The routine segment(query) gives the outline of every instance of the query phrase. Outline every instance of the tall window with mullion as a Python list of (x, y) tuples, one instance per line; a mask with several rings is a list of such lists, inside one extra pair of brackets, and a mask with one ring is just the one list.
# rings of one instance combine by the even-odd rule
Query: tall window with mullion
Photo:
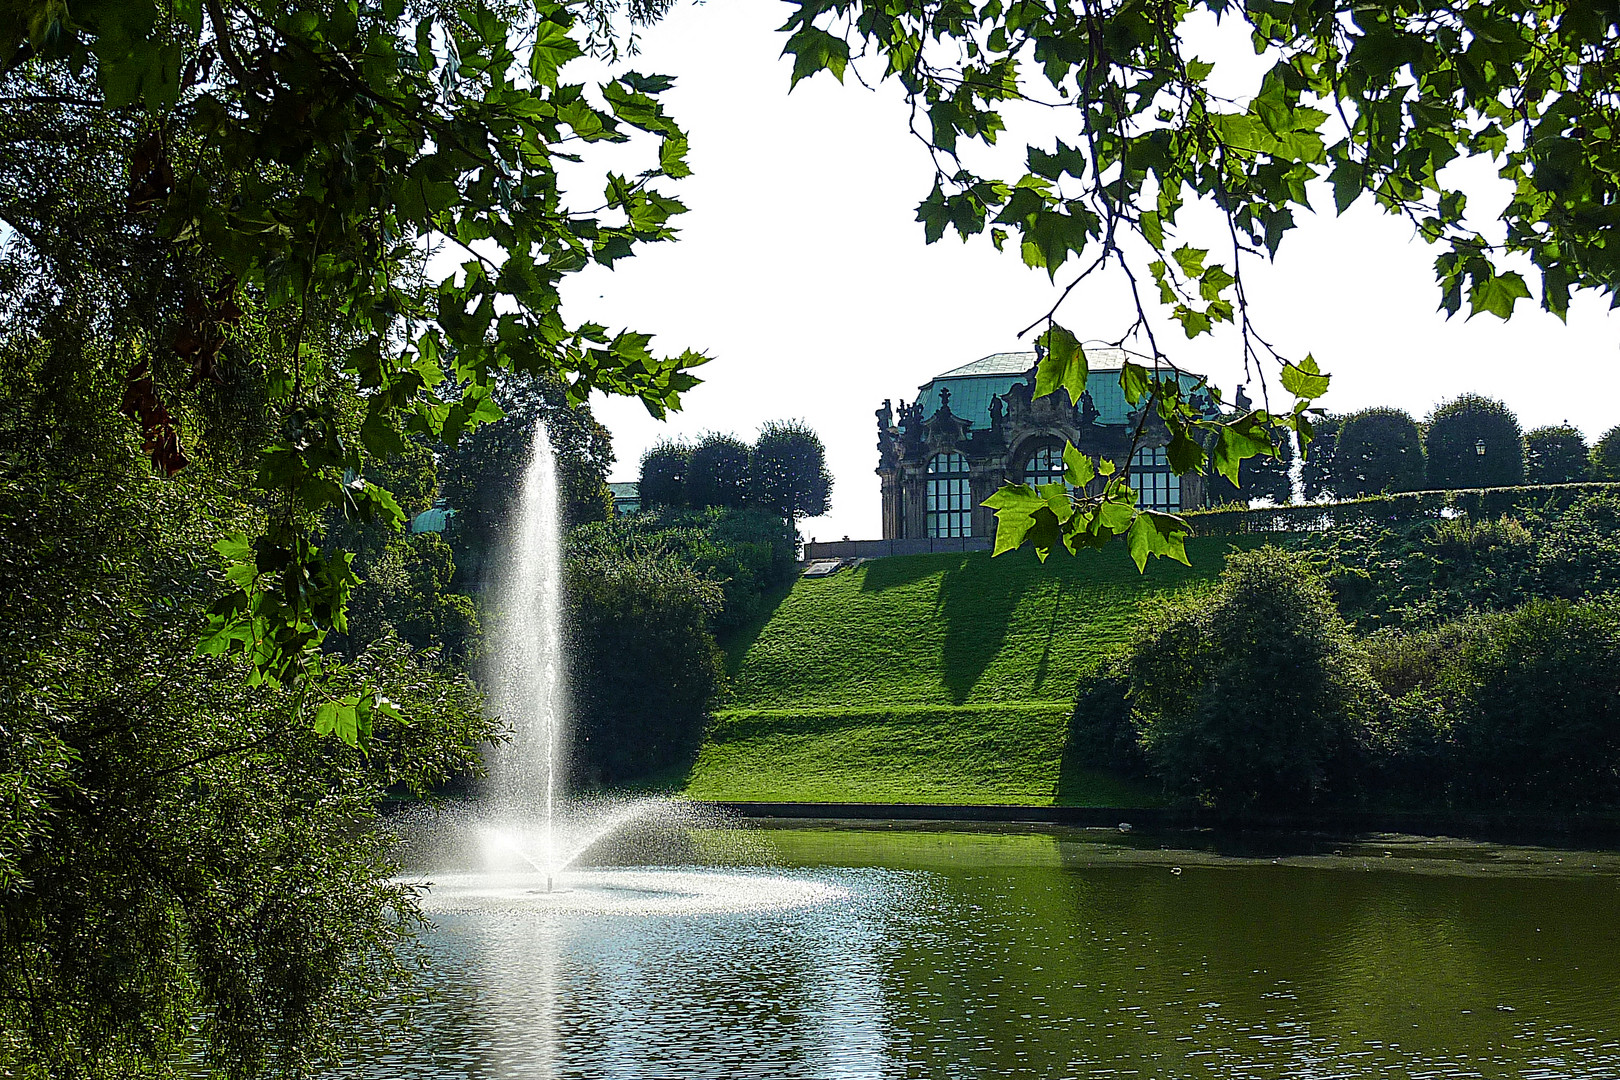
[(928, 463), (926, 485), (926, 527), (928, 537), (967, 537), (971, 535), (971, 498), (967, 462), (960, 453), (948, 452), (935, 455)]
[(1064, 482), (1064, 469), (1061, 447), (1046, 446), (1036, 450), (1026, 463), (1024, 469), (1024, 483), (1037, 491), (1044, 485)]
[(1170, 470), (1165, 448), (1141, 448), (1132, 456), (1131, 473), (1131, 486), (1137, 491), (1137, 505), (1159, 512), (1178, 512), (1181, 508), (1181, 492), (1180, 479)]

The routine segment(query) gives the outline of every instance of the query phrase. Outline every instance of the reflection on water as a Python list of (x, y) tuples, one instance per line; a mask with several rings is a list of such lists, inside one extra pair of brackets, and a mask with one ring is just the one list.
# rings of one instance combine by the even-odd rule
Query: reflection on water
[[(792, 829), (768, 834), (783, 866), (755, 874), (693, 872), (686, 880), (601, 876), (594, 888), (644, 898), (625, 907), (488, 897), (467, 881), (436, 894), (429, 981), (439, 994), (349, 1072), (374, 1077), (1445, 1077), (1604, 1078), (1620, 1077), (1620, 880), (1613, 857), (1455, 845), (1369, 844), (1295, 857), (1162, 850), (1150, 840), (1066, 833)], [(721, 902), (746, 891), (757, 903)]]

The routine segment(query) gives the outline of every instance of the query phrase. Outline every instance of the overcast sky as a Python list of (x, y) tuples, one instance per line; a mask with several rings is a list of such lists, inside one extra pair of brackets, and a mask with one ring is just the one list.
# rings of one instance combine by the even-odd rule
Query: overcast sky
[[(1045, 274), (1024, 268), (1014, 249), (998, 254), (986, 238), (926, 245), (914, 209), (931, 185), (924, 148), (907, 133), (905, 108), (895, 86), (876, 93), (820, 75), (788, 93), (790, 62), (779, 58), (786, 4), (730, 0), (679, 8), (644, 34), (635, 69), (677, 77), (666, 106), (690, 132), (693, 176), (669, 188), (689, 207), (678, 243), (651, 246), (610, 273), (592, 270), (571, 281), (568, 315), (654, 332), (661, 350), (699, 349), (713, 356), (681, 414), (657, 423), (634, 401), (597, 399), (592, 406), (616, 439), (615, 480), (636, 480), (641, 453), (658, 440), (720, 430), (750, 438), (769, 419), (802, 418), (821, 434), (835, 479), (832, 513), (804, 524), (805, 537), (880, 536), (874, 412), (884, 398), (909, 400), (931, 376), (993, 352), (1030, 348), (1016, 333), (1047, 309), (1054, 294)], [(1490, 317), (1443, 319), (1432, 272), (1434, 250), (1411, 237), (1411, 228), (1364, 203), (1337, 219), (1304, 215), (1273, 268), (1249, 268), (1249, 293), (1264, 333), (1287, 355), (1313, 354), (1334, 379), (1326, 406), (1336, 411), (1393, 404), (1422, 419), (1437, 402), (1469, 389), (1505, 399), (1529, 428), (1568, 420), (1593, 438), (1620, 420), (1617, 321), (1588, 296), (1575, 302), (1567, 325), (1524, 304), (1509, 325)], [(1059, 318), (1083, 338), (1114, 339), (1131, 323), (1117, 282), (1107, 281), (1071, 298)], [(1229, 390), (1244, 379), (1234, 334), (1187, 344), (1173, 325), (1159, 340), (1175, 343), (1177, 360)], [(1256, 63), (1241, 44), (1214, 33), (1199, 51), (1234, 75)], [(1003, 135), (1008, 151), (1020, 156), (1026, 132)]]

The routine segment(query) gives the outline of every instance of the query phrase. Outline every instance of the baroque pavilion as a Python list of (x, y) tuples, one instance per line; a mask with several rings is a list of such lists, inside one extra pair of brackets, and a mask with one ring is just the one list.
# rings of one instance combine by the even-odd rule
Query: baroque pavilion
[[(1161, 420), (1129, 405), (1117, 380), (1126, 356), (1120, 348), (1086, 348), (1091, 378), (1079, 404), (1071, 404), (1065, 391), (1034, 399), (1036, 353), (1028, 352), (997, 353), (940, 374), (919, 388), (917, 399), (894, 409), (888, 399), (877, 412), (883, 539), (981, 537), (995, 535), (995, 513), (981, 504), (1007, 481), (1037, 486), (1063, 480), (1062, 450), (1066, 440), (1088, 455), (1121, 461), (1139, 424), (1144, 432), (1130, 466), (1130, 481), (1143, 507), (1172, 512), (1204, 504), (1204, 479), (1194, 474), (1174, 476), (1164, 454), (1169, 435)], [(1190, 393), (1199, 377), (1183, 373), (1179, 379)], [(1204, 396), (1203, 408), (1214, 409)]]

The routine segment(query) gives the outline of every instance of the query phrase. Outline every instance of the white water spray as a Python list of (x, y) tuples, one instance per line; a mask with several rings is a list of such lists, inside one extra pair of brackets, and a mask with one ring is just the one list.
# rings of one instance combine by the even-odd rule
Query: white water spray
[(503, 625), (494, 640), (491, 678), (494, 700), (500, 714), (512, 728), (512, 739), (500, 747), (490, 763), (489, 802), (498, 815), (538, 821), (540, 850), (528, 858), (546, 868), (548, 886), (558, 864), (554, 835), (559, 757), (563, 742), (566, 695), (562, 626), (561, 523), (554, 452), (544, 425), (536, 425), (530, 460), (524, 476), (511, 542), (499, 575), (498, 608)]

